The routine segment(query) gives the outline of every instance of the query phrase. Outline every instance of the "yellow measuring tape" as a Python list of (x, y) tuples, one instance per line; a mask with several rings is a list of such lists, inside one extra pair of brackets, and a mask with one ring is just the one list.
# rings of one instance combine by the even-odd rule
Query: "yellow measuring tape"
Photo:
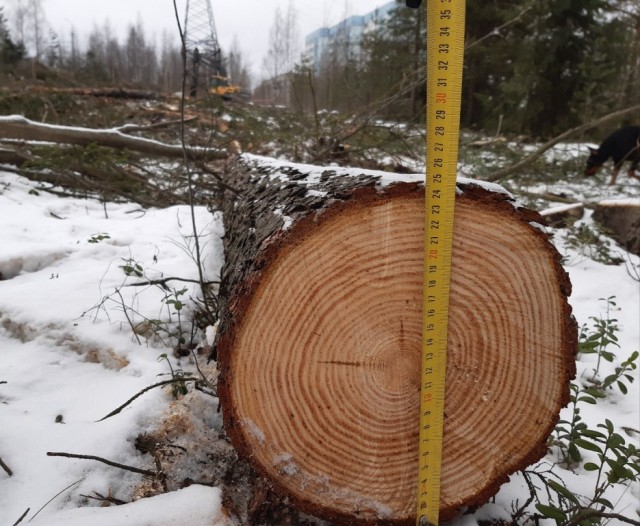
[(437, 525), (439, 520), (444, 416), (446, 360), (454, 212), (457, 168), (464, 39), (465, 0), (426, 0), (427, 22), (427, 122), (425, 251), (423, 301), (423, 337), (422, 352), (417, 519), (417, 526)]

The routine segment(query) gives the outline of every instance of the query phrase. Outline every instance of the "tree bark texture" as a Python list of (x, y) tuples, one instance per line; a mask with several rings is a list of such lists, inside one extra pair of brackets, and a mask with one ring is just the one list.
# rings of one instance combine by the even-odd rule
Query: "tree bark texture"
[[(239, 455), (248, 460), (277, 493), (306, 513), (341, 524), (414, 524), (416, 507), (424, 246), (424, 176), (287, 164), (271, 159), (245, 155), (235, 158), (228, 166), (229, 184), (242, 191), (225, 205), (225, 256), (220, 293), (220, 323), (215, 346), (220, 374), (218, 391), (226, 430)], [(540, 459), (546, 453), (548, 439), (569, 396), (569, 380), (575, 375), (576, 325), (567, 301), (571, 286), (558, 254), (539, 225), (544, 221), (537, 213), (517, 207), (509, 194), (496, 186), (459, 179), (456, 200), (447, 363), (441, 506), (443, 520), (486, 502), (513, 473)]]

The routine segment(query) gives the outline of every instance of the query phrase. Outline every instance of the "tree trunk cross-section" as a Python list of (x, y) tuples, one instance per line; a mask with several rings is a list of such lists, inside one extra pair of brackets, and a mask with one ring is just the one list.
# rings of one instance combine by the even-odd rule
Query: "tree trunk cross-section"
[[(424, 238), (424, 177), (287, 164), (263, 157), (241, 156), (229, 166), (230, 183), (243, 191), (225, 209), (226, 246), (220, 297), (221, 317), (216, 346), (220, 376), (219, 393), (226, 430), (237, 451), (271, 484), (275, 492), (290, 499), (301, 511), (342, 524), (412, 524), (415, 520), (417, 481)], [(537, 213), (518, 208), (500, 187), (460, 179), (456, 196), (447, 365), (441, 501), (441, 518), (449, 518), (465, 508), (483, 505), (512, 474), (541, 458), (561, 407), (568, 402), (569, 382), (575, 373), (576, 328), (567, 299), (571, 287), (558, 255), (538, 223), (544, 222)]]

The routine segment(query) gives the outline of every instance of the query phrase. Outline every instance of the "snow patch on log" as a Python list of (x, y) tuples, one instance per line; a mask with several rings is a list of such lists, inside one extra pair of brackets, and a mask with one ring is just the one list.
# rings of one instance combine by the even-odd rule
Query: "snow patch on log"
[[(368, 176), (376, 179), (376, 188), (381, 189), (397, 183), (409, 183), (424, 184), (426, 174), (422, 173), (399, 174), (375, 170), (347, 167), (325, 167), (300, 163), (292, 163), (273, 158), (249, 154), (243, 154), (241, 159), (252, 166), (260, 166), (261, 170), (268, 172), (270, 180), (290, 181), (298, 184), (310, 186), (316, 185), (330, 177), (357, 177)], [(464, 186), (477, 186), (489, 192), (503, 194), (515, 201), (515, 197), (503, 187), (494, 183), (458, 176), (456, 180), (458, 186), (457, 191), (458, 195), (464, 193)], [(324, 191), (310, 189), (307, 194), (322, 197), (328, 194)]]
[(640, 206), (640, 198), (633, 198), (631, 197), (626, 199), (604, 200), (598, 202), (599, 207), (600, 206), (614, 207), (619, 206)]

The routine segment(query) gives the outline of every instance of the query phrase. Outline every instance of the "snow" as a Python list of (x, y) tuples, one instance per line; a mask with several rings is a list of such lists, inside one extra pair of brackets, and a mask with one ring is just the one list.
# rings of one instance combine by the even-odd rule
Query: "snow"
[[(301, 173), (307, 173), (306, 177), (300, 179), (296, 178), (297, 183), (311, 186), (319, 183), (323, 174), (329, 172), (336, 177), (350, 177), (369, 176), (377, 178), (377, 187), (384, 188), (395, 183), (418, 183), (423, 184), (425, 180), (424, 172), (404, 174), (392, 173), (379, 170), (333, 166), (329, 168), (320, 166), (279, 160), (274, 158), (245, 153), (241, 156), (247, 163), (257, 163), (271, 171), (269, 175), (272, 180), (276, 178), (285, 181), (289, 180), (287, 171), (293, 169)], [(458, 176), (455, 181), (462, 185), (472, 185), (479, 186), (490, 192), (499, 193), (512, 197), (514, 196), (499, 184)], [(323, 192), (312, 189), (308, 191), (308, 195), (323, 195)], [(463, 191), (457, 188), (457, 194)]]
[(634, 198), (630, 197), (625, 199), (605, 200), (599, 201), (598, 204), (602, 206), (640, 206), (640, 198)]
[(63, 511), (51, 515), (42, 520), (38, 518), (30, 523), (36, 526), (159, 526), (210, 526), (214, 524), (225, 524), (226, 520), (221, 511), (219, 489), (195, 485), (188, 488), (127, 504), (121, 506), (105, 508), (81, 508)]
[[(135, 449), (135, 437), (154, 426), (172, 400), (169, 390), (154, 389), (146, 393), (113, 418), (96, 422), (136, 393), (163, 378), (169, 371), (163, 353), (177, 366), (170, 353), (175, 342), (167, 334), (132, 333), (131, 326), (158, 319), (169, 329), (177, 320), (166, 301), (168, 292), (153, 286), (127, 287), (134, 282), (171, 277), (197, 279), (188, 207), (144, 210), (132, 203), (101, 203), (95, 200), (58, 196), (38, 189), (38, 184), (8, 173), (0, 172), (0, 403), (0, 457), (14, 473), (10, 476), (0, 468), (0, 524), (13, 524), (29, 508), (23, 524), (56, 526), (95, 525), (167, 526), (180, 524), (221, 526), (227, 523), (217, 488), (196, 486), (119, 506), (104, 507), (83, 495), (111, 495), (128, 499), (141, 476), (90, 460), (50, 457), (45, 453), (57, 451), (98, 456), (127, 465), (153, 471), (153, 461)], [(605, 313), (602, 298), (615, 297), (620, 349), (615, 363), (603, 363), (602, 378), (640, 346), (640, 283), (632, 277), (640, 258), (624, 253), (625, 265), (609, 266), (594, 262), (576, 249), (562, 246), (563, 231), (554, 235), (574, 287), (570, 300), (580, 326)], [(627, 396), (613, 395), (593, 406), (584, 407), (583, 416), (592, 428), (607, 418), (624, 434), (623, 428), (640, 429), (640, 396), (637, 370)], [(474, 513), (452, 521), (457, 526), (475, 526), (484, 518), (510, 518), (515, 502), (524, 503), (529, 493), (521, 475), (514, 475), (492, 502)], [(205, 257), (206, 280), (217, 280), (222, 262), (222, 221), (202, 207), (194, 210)], [(636, 518), (640, 491), (638, 485), (614, 488), (608, 495), (619, 513)], [(587, 496), (593, 493), (594, 474), (580, 469), (573, 472), (557, 468), (568, 488)], [(578, 356), (578, 382), (584, 382), (593, 372), (595, 356)], [(199, 295), (194, 283), (168, 282), (174, 293), (185, 286), (184, 302)], [(296, 469), (290, 458), (278, 458), (284, 470)], [(210, 345), (215, 330), (211, 326), (201, 338)], [(353, 169), (332, 168), (338, 175), (355, 173)], [(558, 459), (550, 453), (545, 460), (549, 465)], [(636, 443), (639, 435), (623, 435)], [(133, 269), (134, 276), (125, 276), (125, 268)], [(318, 179), (322, 171), (309, 167)]]
[(545, 216), (560, 213), (567, 212), (571, 210), (584, 207), (581, 203), (576, 203), (572, 204), (562, 205), (559, 206), (548, 208), (542, 211), (541, 215)]
[[(79, 495), (125, 495), (139, 480), (140, 476), (90, 461), (45, 456), (49, 450), (96, 456), (144, 469), (153, 469), (148, 454), (145, 459), (134, 447), (135, 437), (153, 424), (171, 400), (169, 393), (156, 388), (116, 416), (100, 423), (95, 422), (169, 371), (165, 361), (158, 362), (158, 356), (171, 351), (152, 339), (137, 344), (122, 309), (122, 303), (136, 310), (127, 310), (133, 324), (141, 323), (144, 317), (171, 322), (162, 298), (167, 294), (156, 287), (124, 287), (125, 283), (166, 277), (197, 278), (197, 269), (191, 258), (190, 210), (183, 206), (159, 210), (144, 210), (132, 203), (105, 205), (91, 199), (64, 198), (36, 189), (37, 184), (0, 171), (0, 338), (0, 383), (0, 445), (0, 456), (13, 472), (12, 478), (0, 469), (0, 524), (13, 524), (28, 507), (32, 510), (25, 520), (33, 517), (37, 510), (65, 488), (71, 485), (41, 511), (37, 519), (49, 524), (45, 518), (61, 509), (81, 506), (85, 500)], [(222, 223), (203, 208), (195, 211), (204, 246), (207, 280), (217, 280), (221, 262)], [(129, 262), (142, 266), (144, 278), (126, 278), (122, 268)], [(188, 295), (198, 295), (191, 283), (169, 282), (170, 287), (181, 288), (188, 285)], [(118, 287), (123, 300), (112, 293)]]

